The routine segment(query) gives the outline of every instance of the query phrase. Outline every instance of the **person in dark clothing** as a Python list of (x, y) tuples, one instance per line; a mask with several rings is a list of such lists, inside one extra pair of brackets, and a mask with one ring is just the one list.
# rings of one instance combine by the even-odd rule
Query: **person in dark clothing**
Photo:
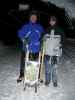
[(42, 34), (44, 31), (43, 27), (37, 22), (37, 13), (34, 11), (32, 11), (30, 15), (29, 21), (28, 24), (26, 24), (23, 26), (22, 27), (18, 32), (18, 36), (22, 42), (23, 44), (21, 58), (20, 73), (19, 77), (17, 81), (18, 82), (22, 81), (23, 76), (24, 78), (24, 74), (25, 60), (25, 53), (26, 51), (25, 46), (26, 42), (28, 45), (28, 49), (30, 53), (30, 57), (33, 56), (32, 58), (35, 60), (38, 56), (41, 49), (41, 45), (40, 40), (42, 36)]
[[(56, 87), (57, 87), (57, 76), (56, 71), (57, 59), (57, 55), (52, 55), (54, 56), (45, 54), (45, 58), (44, 56), (45, 62), (44, 60), (45, 64), (45, 84), (46, 86), (49, 85), (49, 84), (52, 78), (53, 86)], [(60, 47), (61, 49), (64, 44), (64, 33), (62, 29), (58, 26), (57, 25), (57, 20), (55, 16), (51, 16), (49, 22), (50, 26), (47, 31), (47, 34), (51, 36), (52, 35), (59, 35), (61, 38), (60, 45), (61, 43)], [(49, 46), (50, 45), (49, 42), (47, 47), (48, 47), (47, 49), (49, 49)], [(50, 52), (50, 51), (49, 50), (49, 52)]]

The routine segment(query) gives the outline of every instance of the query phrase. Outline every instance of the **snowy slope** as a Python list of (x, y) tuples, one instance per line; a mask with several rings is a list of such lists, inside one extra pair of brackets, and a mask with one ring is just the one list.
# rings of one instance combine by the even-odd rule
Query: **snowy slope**
[(38, 86), (38, 90), (37, 94), (35, 94), (34, 89), (35, 88), (27, 88), (27, 90), (25, 91), (23, 91), (23, 84), (21, 83), (22, 84), (18, 84), (17, 85), (16, 80), (19, 74), (19, 69), (20, 57), (20, 53), (16, 51), (18, 50), (14, 48), (12, 48), (6, 47), (0, 44), (0, 100), (75, 100), (75, 42), (74, 42), (70, 40), (68, 42), (70, 45), (67, 44), (64, 57), (63, 57), (62, 61), (59, 65), (58, 70), (59, 74), (58, 75), (58, 83), (59, 83), (57, 88), (54, 88), (52, 84), (52, 82), (49, 87), (45, 87), (44, 84), (40, 84), (39, 88)]

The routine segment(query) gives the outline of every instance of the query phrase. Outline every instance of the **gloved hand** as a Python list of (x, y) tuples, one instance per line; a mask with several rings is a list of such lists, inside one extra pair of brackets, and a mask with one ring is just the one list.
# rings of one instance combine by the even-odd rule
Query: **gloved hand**
[(24, 38), (23, 40), (22, 38), (22, 43), (26, 45), (27, 44), (29, 44), (29, 39), (28, 38)]
[(28, 40), (29, 39), (25, 38), (23, 39), (22, 40), (23, 47), (24, 51), (27, 45), (28, 43), (29, 45)]

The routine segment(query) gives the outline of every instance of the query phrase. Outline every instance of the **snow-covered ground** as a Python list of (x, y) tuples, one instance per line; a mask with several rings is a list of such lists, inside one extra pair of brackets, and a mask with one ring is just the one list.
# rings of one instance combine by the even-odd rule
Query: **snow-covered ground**
[(15, 48), (3, 46), (4, 45), (0, 43), (0, 100), (75, 100), (75, 41), (68, 40), (67, 44), (65, 48), (65, 52), (61, 62), (59, 65), (58, 70), (58, 87), (56, 88), (53, 87), (52, 82), (49, 87), (47, 87), (43, 84), (40, 84), (39, 88), (38, 86), (38, 91), (35, 95), (34, 88), (27, 88), (27, 90), (25, 91), (23, 91), (23, 84), (21, 83), (22, 84), (17, 84), (16, 80), (19, 74), (20, 55), (20, 52)]

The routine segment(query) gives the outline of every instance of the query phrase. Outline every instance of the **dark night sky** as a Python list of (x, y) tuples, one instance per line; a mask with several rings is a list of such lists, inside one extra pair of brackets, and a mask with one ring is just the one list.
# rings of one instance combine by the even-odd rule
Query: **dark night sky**
[[(65, 10), (63, 9), (61, 9), (50, 3), (44, 4), (46, 3), (40, 2), (38, 1), (40, 0), (32, 0), (32, 1), (28, 0), (27, 1), (25, 0), (25, 2), (21, 0), (4, 0), (0, 1), (0, 24), (1, 28), (0, 33), (0, 39), (4, 41), (6, 44), (6, 42), (9, 43), (16, 43), (17, 39), (18, 41), (17, 35), (17, 31), (22, 25), (23, 24), (24, 24), (27, 19), (28, 13), (27, 15), (26, 11), (21, 11), (23, 12), (18, 11), (18, 4), (21, 3), (28, 3), (30, 6), (29, 12), (33, 7), (36, 11), (37, 10), (41, 12), (44, 12), (42, 13), (40, 15), (40, 19), (41, 25), (42, 23), (45, 28), (47, 27), (47, 21), (48, 20), (44, 21), (44, 18), (46, 18), (46, 16), (47, 15), (43, 14), (44, 13), (54, 14), (57, 15), (58, 18), (61, 26), (63, 28), (66, 30), (66, 33), (68, 37), (75, 37), (74, 32), (75, 31), (68, 28), (71, 27), (65, 20), (66, 20), (65, 17)], [(10, 12), (13, 8), (14, 10), (11, 14)], [(73, 2), (73, 0), (68, 0), (71, 2)], [(35, 1), (37, 2), (35, 2), (33, 3), (33, 1)], [(39, 4), (39, 8), (38, 6)], [(71, 35), (70, 33), (71, 31)]]

